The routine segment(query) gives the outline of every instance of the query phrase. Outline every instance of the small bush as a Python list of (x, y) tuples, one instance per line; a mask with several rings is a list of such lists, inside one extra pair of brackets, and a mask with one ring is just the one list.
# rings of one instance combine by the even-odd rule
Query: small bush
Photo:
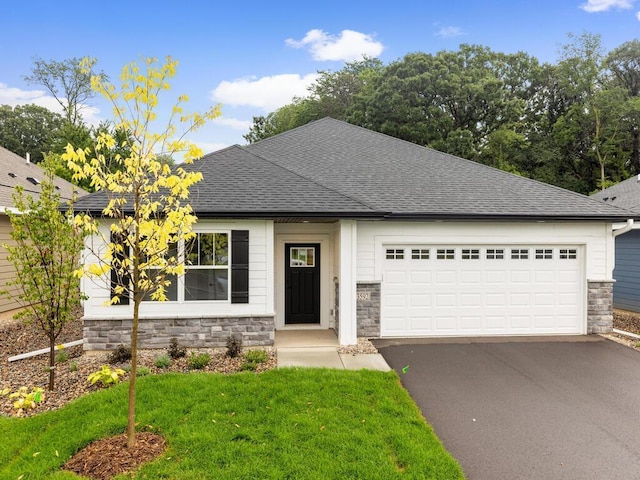
[(226, 346), (227, 350), (226, 351), (226, 356), (232, 358), (236, 358), (241, 354), (242, 350), (242, 335), (232, 335), (227, 339)]
[(55, 362), (58, 363), (63, 363), (67, 361), (68, 359), (68, 354), (64, 347), (60, 347), (58, 351), (55, 356)]
[(23, 413), (25, 409), (35, 408), (37, 404), (45, 400), (44, 389), (37, 387), (33, 387), (30, 392), (27, 387), (20, 387), (17, 391), (12, 393), (9, 388), (0, 391), (0, 396), (8, 395), (9, 399), (15, 400), (12, 407), (17, 410), (18, 413)]
[(167, 368), (171, 365), (172, 361), (169, 355), (164, 354), (157, 357), (155, 361), (155, 365), (157, 368), (161, 368), (163, 369)]
[(170, 339), (170, 345), (167, 352), (170, 358), (175, 359), (181, 358), (186, 356), (187, 348), (179, 346), (177, 339), (176, 337)]
[(123, 363), (130, 361), (132, 354), (130, 346), (120, 345), (112, 351), (110, 355), (108, 360), (110, 364), (114, 364)]
[(140, 366), (142, 367), (138, 367), (137, 372), (137, 376), (145, 376), (150, 374), (151, 372), (149, 368), (144, 366)]
[(198, 370), (203, 369), (207, 366), (211, 359), (210, 355), (206, 353), (202, 353), (198, 354), (192, 353), (188, 360), (188, 365), (189, 369), (196, 369)]
[(264, 363), (268, 361), (269, 357), (268, 353), (264, 350), (251, 350), (246, 352), (243, 359), (247, 362), (258, 363)]
[(75, 362), (71, 362), (69, 366), (69, 368), (71, 372), (76, 372), (78, 369), (78, 364)]
[(108, 365), (103, 365), (101, 369), (97, 371), (92, 373), (87, 377), (87, 381), (92, 385), (99, 383), (103, 386), (108, 386), (114, 384), (119, 383), (120, 377), (126, 373), (123, 369), (116, 368), (112, 370)]
[(262, 350), (252, 350), (245, 353), (242, 365), (240, 367), (241, 370), (246, 371), (256, 371), (258, 366), (259, 365), (268, 361), (269, 357), (266, 351)]

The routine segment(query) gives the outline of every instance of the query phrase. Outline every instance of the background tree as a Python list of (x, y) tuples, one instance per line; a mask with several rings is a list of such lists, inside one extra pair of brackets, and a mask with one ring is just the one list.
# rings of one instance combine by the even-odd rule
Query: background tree
[(73, 224), (73, 215), (72, 206), (70, 201), (66, 214), (60, 211), (60, 196), (55, 190), (52, 166), (49, 161), (45, 161), (43, 167), (46, 175), (41, 184), (41, 192), (38, 198), (27, 195), (19, 185), (13, 195), (13, 205), (18, 213), (8, 213), (12, 228), (10, 236), (14, 243), (2, 245), (8, 252), (8, 258), (15, 267), (15, 279), (6, 283), (17, 288), (18, 294), (12, 294), (8, 291), (1, 292), (18, 301), (24, 309), (15, 316), (29, 322), (35, 322), (47, 336), (49, 341), (49, 390), (53, 390), (55, 373), (55, 351), (56, 341), (66, 323), (74, 319), (80, 304), (79, 278), (75, 274), (79, 264), (79, 256), (83, 246), (83, 230)]
[[(122, 83), (119, 90), (99, 77), (92, 77), (92, 86), (113, 104), (115, 117), (114, 128), (128, 133), (126, 156), (115, 152), (116, 139), (110, 132), (100, 132), (93, 152), (88, 149), (74, 149), (70, 144), (63, 156), (77, 179), (90, 179), (92, 186), (105, 192), (107, 204), (102, 213), (103, 222), (87, 215), (77, 215), (76, 223), (87, 228), (103, 247), (96, 250), (92, 259), (82, 271), (86, 274), (99, 277), (106, 281), (105, 275), (110, 270), (118, 279), (112, 283), (113, 291), (112, 303), (118, 303), (127, 297), (133, 304), (131, 343), (132, 354), (129, 389), (127, 434), (129, 449), (135, 446), (135, 410), (139, 309), (143, 298), (159, 301), (166, 300), (166, 290), (172, 276), (183, 274), (185, 270), (175, 247), (194, 237), (192, 227), (196, 218), (188, 202), (189, 188), (203, 177), (200, 173), (180, 166), (173, 169), (159, 161), (155, 152), (161, 152), (172, 156), (181, 152), (185, 163), (189, 164), (203, 154), (200, 149), (184, 139), (185, 135), (219, 115), (219, 108), (215, 107), (203, 114), (185, 114), (181, 104), (187, 100), (186, 96), (180, 96), (167, 126), (154, 133), (155, 108), (161, 93), (169, 88), (169, 81), (175, 74), (177, 63), (168, 57), (164, 64), (158, 65), (156, 59), (147, 59), (142, 67), (135, 63), (125, 66), (121, 75)], [(176, 140), (177, 126), (173, 123), (176, 116), (185, 129)]]
[(32, 161), (39, 164), (44, 158), (44, 154), (50, 151), (59, 135), (64, 121), (60, 115), (45, 108), (32, 104), (14, 106), (0, 105), (0, 145), (18, 155), (24, 157), (29, 153)]
[(106, 78), (104, 72), (94, 72), (93, 68), (96, 62), (94, 58), (80, 59), (76, 57), (59, 61), (53, 60), (47, 61), (36, 57), (30, 75), (24, 77), (24, 80), (31, 84), (42, 86), (52, 95), (62, 108), (66, 119), (70, 123), (76, 125), (82, 121), (81, 110), (87, 106), (86, 102), (95, 95), (91, 87), (91, 77), (96, 76)]

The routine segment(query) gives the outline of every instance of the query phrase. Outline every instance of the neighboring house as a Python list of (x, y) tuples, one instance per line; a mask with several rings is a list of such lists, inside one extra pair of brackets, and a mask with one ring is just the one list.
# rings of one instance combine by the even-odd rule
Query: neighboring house
[[(44, 176), (43, 170), (38, 166), (0, 146), (0, 290), (6, 289), (6, 282), (14, 279), (15, 271), (12, 263), (7, 260), (7, 251), (1, 246), (12, 242), (10, 235), (11, 227), (9, 218), (6, 214), (7, 210), (13, 211), (13, 203), (12, 196), (17, 186), (22, 186), (25, 193), (37, 197), (40, 193), (40, 184)], [(85, 191), (61, 178), (57, 177), (54, 180), (55, 187), (62, 200), (70, 200), (73, 196), (73, 190), (77, 191), (79, 195), (87, 195)], [(0, 313), (20, 308), (19, 304), (7, 296), (0, 296)], [(18, 293), (15, 287), (11, 287), (11, 292)]]
[[(143, 347), (165, 347), (173, 336), (188, 346), (223, 346), (231, 334), (242, 334), (246, 345), (272, 345), (276, 329), (335, 329), (341, 344), (354, 344), (358, 337), (412, 337), (581, 334), (611, 330), (612, 319), (613, 222), (624, 222), (634, 214), (581, 195), (332, 119), (326, 118), (247, 146), (233, 146), (204, 156), (190, 167), (203, 173), (204, 179), (192, 189), (191, 203), (199, 219), (195, 229), (198, 235), (187, 270), (169, 290), (170, 302), (145, 302), (141, 308), (140, 342)], [(99, 283), (85, 281), (85, 349), (107, 349), (129, 341), (132, 305), (105, 305), (110, 296), (109, 279)], [(81, 199), (76, 207), (99, 216), (107, 201), (103, 191)], [(108, 235), (108, 223), (103, 223), (102, 230)]]
[[(613, 288), (613, 307), (640, 313), (640, 224), (635, 223), (629, 227), (618, 231), (623, 233), (615, 237), (615, 267), (613, 275), (615, 282)], [(640, 175), (632, 177), (602, 191), (596, 193), (591, 196), (610, 205), (621, 207), (640, 215)]]

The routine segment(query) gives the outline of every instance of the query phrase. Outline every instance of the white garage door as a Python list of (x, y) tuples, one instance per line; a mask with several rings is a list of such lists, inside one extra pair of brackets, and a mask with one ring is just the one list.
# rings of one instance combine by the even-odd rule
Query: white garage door
[(430, 245), (410, 246), (394, 245), (383, 247), (383, 269), (381, 309), (381, 336), (386, 337), (569, 334), (586, 334), (586, 321), (583, 311), (584, 281), (582, 273), (581, 249), (577, 246), (510, 246), (506, 245), (486, 246), (434, 246)]

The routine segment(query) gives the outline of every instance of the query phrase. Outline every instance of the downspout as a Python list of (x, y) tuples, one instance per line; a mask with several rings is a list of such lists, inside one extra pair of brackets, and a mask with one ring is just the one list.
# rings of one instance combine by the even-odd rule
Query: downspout
[(613, 236), (616, 237), (620, 235), (628, 232), (633, 229), (634, 221), (633, 219), (628, 219), (625, 226), (621, 228), (613, 230)]

